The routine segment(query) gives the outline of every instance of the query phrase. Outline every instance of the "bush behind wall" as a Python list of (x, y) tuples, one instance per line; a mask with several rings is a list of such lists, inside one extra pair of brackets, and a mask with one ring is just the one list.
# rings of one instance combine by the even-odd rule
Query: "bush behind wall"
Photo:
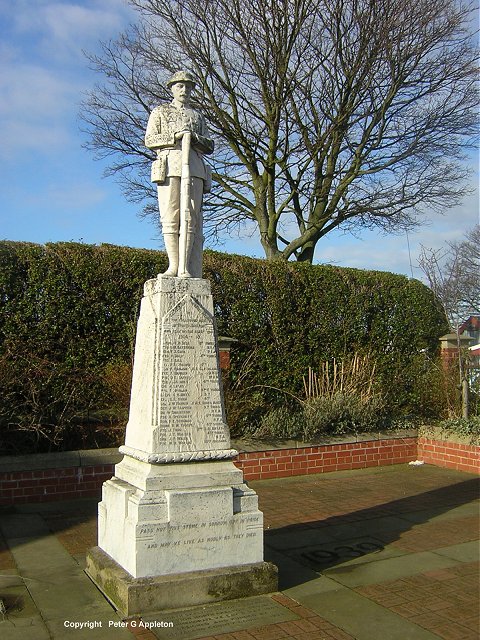
[[(3, 241), (0, 245), (0, 448), (5, 452), (76, 448), (80, 446), (107, 446), (122, 435), (115, 432), (115, 424), (125, 421), (129, 371), (132, 360), (137, 317), (144, 281), (166, 269), (166, 257), (162, 252), (107, 245), (94, 246), (77, 243), (32, 244)], [(333, 267), (273, 262), (206, 251), (204, 257), (204, 277), (211, 281), (219, 333), (237, 339), (226, 384), (227, 406), (237, 404), (233, 431), (237, 434), (250, 427), (267, 407), (283, 405), (302, 392), (302, 378), (310, 367), (317, 369), (322, 361), (356, 352), (374, 354), (382, 387), (388, 391), (388, 404), (393, 412), (424, 415), (435, 410), (424, 381), (429, 372), (429, 361), (438, 351), (438, 337), (448, 330), (443, 313), (429, 289), (416, 280), (389, 273)], [(244, 409), (237, 411), (243, 397)]]

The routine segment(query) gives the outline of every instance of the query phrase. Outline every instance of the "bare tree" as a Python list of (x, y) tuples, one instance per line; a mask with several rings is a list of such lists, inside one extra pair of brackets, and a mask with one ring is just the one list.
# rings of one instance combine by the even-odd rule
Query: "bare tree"
[(346, 230), (375, 226), (390, 231), (416, 224), (422, 209), (440, 210), (458, 203), (464, 193), (465, 166), (461, 161), (476, 132), (476, 56), (470, 25), (475, 5), (451, 0), (207, 0), (129, 0), (139, 10), (139, 23), (115, 42), (103, 44), (103, 55), (89, 58), (107, 81), (93, 90), (83, 105), (83, 118), (91, 135), (89, 145), (100, 157), (112, 156), (108, 173), (118, 177), (130, 201), (147, 201), (145, 212), (157, 214), (153, 188), (147, 182), (150, 152), (142, 146), (147, 114), (158, 101), (169, 99), (164, 85), (170, 73), (187, 66), (198, 76), (197, 105), (206, 115), (217, 144), (214, 168), (215, 188), (205, 204), (206, 222), (214, 232), (255, 224), (268, 259), (312, 261), (318, 240), (337, 227)]
[(452, 330), (456, 331), (468, 316), (474, 314), (480, 314), (480, 224), (466, 233), (463, 240), (455, 242), (447, 242), (445, 247), (436, 250), (430, 248), (422, 247), (419, 259), (419, 267), (425, 275), (429, 285), (441, 303), (449, 320)]
[(469, 357), (461, 350), (460, 330), (461, 324), (470, 314), (480, 313), (480, 224), (468, 231), (462, 241), (446, 243), (446, 247), (436, 250), (429, 248), (422, 247), (419, 259), (419, 266), (425, 275), (430, 287), (441, 302), (453, 330), (457, 336), (458, 360), (458, 370), (462, 400), (462, 414), (464, 418), (468, 418), (469, 412), (469, 384), (468, 380), (469, 366)]

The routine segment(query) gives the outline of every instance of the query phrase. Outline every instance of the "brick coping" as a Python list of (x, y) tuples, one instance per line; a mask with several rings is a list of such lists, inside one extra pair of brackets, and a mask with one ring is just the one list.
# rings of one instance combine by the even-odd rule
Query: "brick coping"
[(41, 453), (13, 456), (0, 456), (0, 473), (16, 471), (31, 471), (49, 469), (57, 469), (75, 467), (85, 467), (110, 464), (114, 465), (121, 461), (123, 455), (119, 453), (117, 448), (102, 449)]
[[(69, 467), (85, 467), (119, 463), (123, 457), (117, 448), (102, 448), (60, 452), (40, 453), (10, 456), (0, 456), (0, 473), (15, 471), (29, 471), (49, 469), (57, 469)], [(249, 453), (264, 453), (278, 451), (307, 449), (322, 447), (333, 447), (346, 444), (352, 445), (362, 443), (408, 438), (416, 438), (419, 430), (413, 429), (378, 433), (352, 434), (347, 436), (327, 438), (313, 442), (307, 442), (296, 440), (272, 440), (232, 439), (232, 447), (238, 451), (240, 458)]]
[[(243, 471), (245, 480), (263, 480), (311, 474), (318, 474), (410, 463), (418, 459), (424, 463), (470, 473), (479, 473), (479, 447), (474, 445), (448, 442), (417, 435), (386, 437), (335, 442), (297, 446), (291, 442), (284, 443), (284, 448), (266, 448), (254, 451), (243, 450), (234, 461), (235, 466)], [(100, 496), (102, 484), (114, 475), (114, 465), (124, 457), (115, 449), (104, 449), (48, 454), (38, 454), (0, 458), (0, 505), (10, 505), (20, 503), (45, 502)]]
[[(478, 444), (466, 437), (451, 435), (434, 428), (425, 427), (418, 430), (414, 429), (393, 432), (360, 434), (343, 437), (338, 437), (311, 442), (306, 442), (295, 440), (256, 440), (252, 439), (232, 440), (232, 447), (239, 451), (238, 460), (262, 457), (260, 453), (269, 456), (276, 452), (280, 455), (288, 450), (292, 453), (297, 453), (301, 450), (308, 450), (308, 454), (315, 450), (345, 448), (340, 445), (354, 445), (397, 440), (412, 439), (416, 440), (420, 450), (424, 450), (426, 446), (441, 446), (446, 444), (459, 450), (478, 452), (480, 448)], [(99, 465), (114, 465), (120, 462), (124, 456), (115, 448), (98, 449), (30, 454), (14, 456), (0, 456), (0, 474), (16, 471), (30, 471), (50, 469), (78, 468), (91, 467)]]
[(326, 438), (320, 438), (314, 441), (307, 442), (294, 439), (290, 440), (269, 439), (265, 440), (250, 438), (245, 438), (236, 440), (232, 439), (232, 447), (237, 449), (240, 453), (269, 451), (287, 449), (302, 449), (311, 447), (332, 446), (343, 444), (352, 444), (392, 439), (417, 437), (419, 433), (419, 429), (404, 429), (400, 430), (391, 430), (387, 432), (372, 432), (357, 434), (351, 434)]
[(448, 442), (454, 444), (474, 446), (480, 446), (480, 441), (478, 437), (470, 435), (464, 435), (447, 430), (446, 430), (439, 426), (434, 426), (424, 425), (418, 429), (418, 437), (433, 440)]

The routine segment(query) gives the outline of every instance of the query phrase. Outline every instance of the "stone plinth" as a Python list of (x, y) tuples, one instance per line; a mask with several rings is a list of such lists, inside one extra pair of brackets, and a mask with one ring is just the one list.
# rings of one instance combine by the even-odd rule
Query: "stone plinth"
[(116, 468), (115, 476), (104, 484), (102, 501), (99, 506), (99, 546), (135, 578), (165, 575), (246, 564), (252, 564), (263, 560), (263, 514), (258, 510), (257, 495), (243, 483), (243, 474), (229, 461), (159, 465), (153, 465), (126, 457)]
[[(129, 615), (159, 608), (172, 608), (237, 597), (243, 588), (247, 596), (269, 592), (277, 588), (276, 568), (263, 561), (263, 515), (258, 509), (257, 495), (243, 481), (243, 474), (230, 460), (238, 453), (230, 447), (230, 437), (225, 418), (212, 299), (208, 281), (160, 276), (146, 283), (138, 324), (130, 410), (125, 445), (120, 450), (126, 456), (115, 468), (115, 476), (103, 485), (102, 501), (99, 506), (99, 547), (89, 553), (87, 572), (118, 608)], [(187, 604), (168, 589), (169, 579), (178, 586), (188, 584), (192, 595)], [(146, 594), (142, 599), (142, 584)]]
[(263, 562), (250, 565), (231, 566), (227, 569), (217, 569), (191, 572), (179, 574), (146, 578), (134, 578), (114, 561), (99, 546), (88, 551), (86, 571), (93, 581), (118, 610), (125, 616), (143, 615), (169, 609), (185, 608), (220, 601), (236, 599), (269, 593), (278, 590), (278, 569), (271, 563)]
[(225, 417), (210, 283), (202, 279), (179, 278), (161, 276), (146, 282), (137, 331), (130, 410), (125, 445), (120, 451), (132, 457), (151, 463), (162, 463), (231, 458), (238, 453), (230, 448), (229, 432)]

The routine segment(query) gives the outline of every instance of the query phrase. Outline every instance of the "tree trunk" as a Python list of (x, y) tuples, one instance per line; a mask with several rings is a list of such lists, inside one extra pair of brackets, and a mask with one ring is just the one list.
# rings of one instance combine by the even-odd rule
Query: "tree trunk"
[(275, 243), (269, 242), (267, 238), (262, 237), (261, 243), (264, 249), (266, 258), (269, 261), (282, 260), (282, 253), (278, 248)]
[(312, 264), (313, 260), (316, 242), (312, 241), (309, 241), (302, 247), (300, 252), (296, 256), (297, 262), (306, 262)]
[(467, 378), (464, 378), (462, 381), (461, 391), (462, 395), (462, 417), (468, 420), (469, 414), (469, 386)]

